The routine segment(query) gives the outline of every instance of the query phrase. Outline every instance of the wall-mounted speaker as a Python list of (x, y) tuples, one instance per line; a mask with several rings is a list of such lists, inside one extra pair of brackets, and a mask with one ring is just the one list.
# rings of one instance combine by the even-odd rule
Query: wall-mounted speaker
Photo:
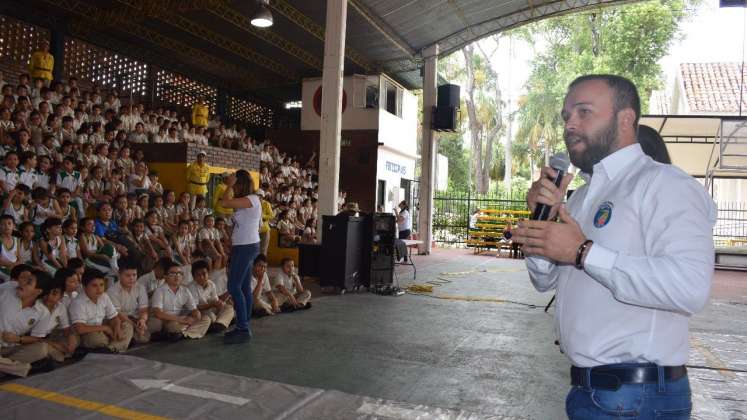
[(437, 131), (452, 131), (456, 130), (457, 126), (458, 109), (455, 107), (436, 107), (433, 120), (433, 129)]
[(452, 84), (446, 84), (438, 87), (437, 104), (438, 108), (446, 108), (451, 107), (460, 108), (460, 86)]

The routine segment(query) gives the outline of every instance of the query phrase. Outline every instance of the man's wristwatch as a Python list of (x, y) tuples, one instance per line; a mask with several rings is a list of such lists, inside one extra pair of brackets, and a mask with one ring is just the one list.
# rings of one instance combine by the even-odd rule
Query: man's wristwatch
[(584, 257), (587, 249), (593, 244), (593, 240), (586, 240), (581, 244), (577, 250), (576, 258), (575, 263), (575, 267), (580, 270), (584, 270)]

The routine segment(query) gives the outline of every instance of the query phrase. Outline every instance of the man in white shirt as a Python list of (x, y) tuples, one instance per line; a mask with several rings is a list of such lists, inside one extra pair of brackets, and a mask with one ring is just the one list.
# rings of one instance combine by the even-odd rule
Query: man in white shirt
[(15, 267), (11, 273), (13, 281), (6, 283), (9, 287), (0, 288), (0, 372), (23, 377), (27, 376), (32, 363), (48, 358), (49, 347), (43, 340), (46, 334), (50, 316), (49, 311), (41, 301), (36, 299), (52, 287), (52, 280), (48, 275), (37, 277), (29, 266), (21, 265)]
[(141, 283), (137, 282), (137, 264), (127, 259), (119, 261), (119, 267), (118, 282), (109, 287), (107, 293), (111, 299), (122, 323), (128, 323), (132, 325), (133, 331), (133, 338), (136, 343), (142, 344), (150, 341), (151, 334), (147, 327), (149, 304), (147, 292), (145, 286)]
[(203, 317), (207, 317), (211, 322), (210, 331), (221, 331), (227, 329), (234, 317), (235, 312), (232, 306), (224, 300), (219, 297), (215, 284), (209, 278), (209, 263), (205, 260), (201, 259), (194, 262), (191, 267), (193, 282), (187, 287), (192, 294), (197, 306), (197, 309), (201, 311)]
[(128, 323), (122, 324), (113, 303), (105, 291), (106, 280), (103, 273), (93, 269), (89, 269), (84, 272), (82, 282), (85, 289), (72, 302), (69, 309), (70, 319), (75, 331), (81, 338), (82, 347), (93, 349), (106, 349), (114, 353), (124, 352), (128, 347), (133, 336), (133, 330), (132, 325)]
[(295, 263), (293, 259), (286, 257), (281, 261), (281, 271), (274, 277), (273, 285), (278, 295), (278, 303), (283, 310), (309, 309), (311, 306), (311, 293), (303, 287), (299, 277), (295, 272)]
[(167, 266), (165, 277), (166, 283), (155, 290), (152, 297), (151, 306), (153, 310), (153, 315), (148, 322), (149, 330), (154, 331), (164, 331), (169, 339), (178, 339), (182, 337), (197, 339), (205, 335), (210, 325), (210, 318), (202, 316), (192, 295), (186, 287), (181, 285), (183, 274), (181, 267), (172, 261)]
[[(713, 270), (714, 253), (712, 231), (716, 216), (714, 203), (699, 183), (675, 166), (657, 163), (643, 153), (636, 139), (641, 103), (635, 86), (625, 78), (604, 75), (580, 77), (570, 85), (562, 113), (565, 124), (564, 138), (573, 164), (591, 177), (590, 181), (573, 193), (566, 206), (560, 205), (572, 176), (566, 175), (558, 189), (551, 180), (557, 174), (552, 168), (544, 168), (540, 180), (533, 184), (527, 199), (530, 209), (541, 203), (552, 207), (549, 221), (525, 221), (514, 232), (513, 239), (523, 245), (531, 280), (539, 291), (556, 290), (556, 325), (561, 349), (572, 361), (571, 377), (572, 389), (566, 401), (567, 414), (571, 419), (606, 418), (612, 414), (648, 419), (662, 412), (688, 419), (691, 406), (689, 383), (685, 367), (688, 357), (688, 318), (707, 304)], [(553, 221), (559, 214), (560, 224)]]
[(161, 257), (155, 265), (153, 270), (141, 276), (137, 280), (138, 283), (143, 285), (149, 298), (152, 296), (156, 289), (165, 283), (165, 276), (167, 267), (170, 263), (171, 259), (167, 257)]
[(251, 285), (253, 296), (253, 315), (257, 316), (274, 315), (281, 311), (279, 303), (271, 288), (267, 271), (267, 260), (264, 254), (259, 254), (253, 263)]

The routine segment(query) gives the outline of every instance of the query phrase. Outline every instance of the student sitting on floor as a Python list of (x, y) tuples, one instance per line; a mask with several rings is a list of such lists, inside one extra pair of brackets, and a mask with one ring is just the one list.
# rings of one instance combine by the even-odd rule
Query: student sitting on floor
[(181, 285), (183, 273), (179, 265), (172, 261), (167, 261), (165, 273), (165, 283), (156, 289), (153, 295), (151, 303), (153, 315), (148, 321), (150, 332), (164, 331), (170, 339), (177, 339), (183, 337), (198, 339), (205, 335), (210, 325), (210, 318), (202, 316), (196, 305), (195, 301), (187, 288)]
[(137, 263), (127, 259), (122, 259), (119, 263), (119, 270), (118, 281), (108, 288), (107, 292), (113, 303), (122, 324), (131, 324), (133, 331), (133, 338), (135, 343), (142, 344), (149, 342), (151, 333), (148, 330), (147, 326), (149, 307), (148, 297), (145, 286), (137, 281)]
[(23, 377), (27, 376), (32, 363), (46, 359), (48, 355), (48, 345), (43, 340), (50, 315), (46, 307), (37, 298), (48, 291), (52, 286), (50, 277), (45, 276), (38, 278), (31, 267), (26, 265), (18, 265), (11, 270), (11, 281), (4, 284), (0, 292), (0, 357), (0, 372)]
[(82, 281), (84, 288), (84, 292), (78, 295), (73, 301), (70, 307), (69, 314), (75, 330), (81, 339), (82, 347), (90, 349), (106, 349), (114, 353), (125, 351), (128, 347), (133, 335), (132, 325), (128, 323), (123, 324), (109, 296), (105, 293), (106, 281), (104, 274), (94, 269), (87, 269), (83, 275)]
[(290, 258), (286, 257), (282, 261), (281, 271), (274, 277), (273, 282), (274, 288), (279, 296), (277, 299), (281, 307), (285, 311), (287, 310), (308, 309), (312, 306), (310, 302), (311, 296), (310, 291), (304, 289), (299, 277), (295, 272), (295, 262)]
[[(66, 285), (65, 294), (63, 297), (63, 302), (69, 307), (75, 297), (79, 294), (83, 292), (82, 281), (82, 277), (86, 269), (84, 260), (80, 258), (70, 258), (68, 262), (67, 268), (72, 270), (76, 275), (77, 282), (74, 288), (72, 283)], [(71, 292), (75, 291), (75, 293)]]
[(151, 299), (153, 294), (157, 288), (165, 284), (165, 277), (167, 268), (172, 262), (171, 258), (167, 257), (161, 257), (154, 266), (153, 270), (140, 276), (137, 281), (145, 287), (149, 299)]
[(213, 215), (208, 215), (203, 218), (204, 227), (198, 231), (198, 247), (206, 256), (210, 258), (211, 262), (210, 273), (225, 268), (228, 257), (224, 252), (220, 239), (220, 233), (217, 228), (214, 227), (214, 222), (215, 220)]
[(220, 331), (225, 330), (230, 324), (234, 317), (235, 313), (233, 306), (227, 303), (218, 296), (215, 284), (210, 280), (208, 271), (209, 265), (207, 261), (201, 259), (194, 262), (191, 269), (192, 271), (193, 281), (188, 287), (203, 317), (208, 317), (211, 321), (211, 330)]
[(77, 287), (77, 276), (71, 269), (64, 268), (57, 271), (54, 277), (53, 287), (46, 293), (40, 296), (40, 300), (45, 304), (50, 313), (50, 319), (47, 325), (47, 337), (45, 341), (48, 343), (49, 357), (58, 362), (62, 362), (67, 358), (72, 357), (73, 353), (79, 344), (79, 338), (73, 331), (69, 320), (68, 307), (63, 300), (68, 283)]
[(0, 218), (0, 283), (10, 280), (10, 273), (13, 267), (19, 263), (18, 258), (19, 245), (20, 241), (12, 235), (15, 228), (15, 223), (13, 217), (9, 215), (2, 215)]
[(78, 296), (81, 291), (81, 284), (80, 280), (82, 276), (82, 272), (78, 274), (78, 269), (70, 264), (79, 261), (82, 268), (82, 260), (78, 259), (72, 259), (67, 268), (59, 270), (55, 275), (55, 279), (59, 278), (63, 278), (63, 293), (60, 301), (65, 305), (67, 312), (73, 300)]
[(251, 287), (253, 292), (253, 307), (252, 311), (253, 315), (257, 316), (274, 315), (280, 312), (280, 307), (270, 285), (267, 273), (267, 259), (265, 255), (259, 254), (254, 261), (252, 273)]
[(42, 267), (53, 276), (57, 270), (66, 266), (67, 262), (67, 249), (62, 236), (62, 220), (56, 217), (49, 217), (41, 224), (42, 238), (39, 243), (40, 255), (40, 266)]

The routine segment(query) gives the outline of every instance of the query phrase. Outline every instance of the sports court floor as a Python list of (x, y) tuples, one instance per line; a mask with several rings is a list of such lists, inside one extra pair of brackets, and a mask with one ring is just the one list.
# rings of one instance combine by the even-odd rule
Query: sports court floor
[[(379, 296), (367, 293), (317, 297), (312, 310), (253, 320), (253, 342), (246, 346), (223, 346), (219, 334), (201, 340), (151, 344), (133, 349), (123, 356), (89, 355), (81, 362), (46, 374), (0, 383), (0, 406), (4, 407), (3, 418), (139, 418), (374, 419), (562, 419), (565, 395), (568, 389), (568, 362), (554, 344), (552, 313), (543, 311), (552, 294), (539, 294), (531, 287), (522, 261), (473, 254), (465, 250), (436, 250), (432, 256), (416, 258), (419, 285), (431, 281), (439, 283), (429, 295)], [(707, 420), (747, 418), (747, 273), (718, 272), (710, 305), (692, 320), (690, 373), (695, 407), (692, 418)], [(410, 267), (399, 267), (397, 276), (402, 286), (413, 282)]]

